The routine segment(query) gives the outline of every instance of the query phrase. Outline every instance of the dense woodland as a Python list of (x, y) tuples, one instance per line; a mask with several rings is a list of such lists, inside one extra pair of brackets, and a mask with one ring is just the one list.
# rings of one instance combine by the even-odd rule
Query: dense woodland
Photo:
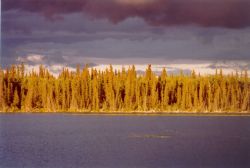
[(41, 65), (38, 72), (33, 71), (25, 75), (25, 67), (22, 63), (21, 65), (14, 65), (4, 71), (0, 69), (0, 111), (7, 112), (7, 111), (26, 112), (33, 111), (66, 112), (148, 112), (222, 112), (250, 112), (250, 85), (247, 70), (229, 75), (223, 75), (222, 70), (216, 70), (214, 75), (201, 76), (193, 71), (190, 75), (185, 75), (181, 72), (177, 75), (168, 74), (164, 68), (160, 76), (155, 75), (149, 64), (144, 75), (137, 75), (135, 67), (131, 66), (128, 70), (114, 71), (111, 65), (106, 71), (98, 71), (87, 66), (82, 69), (78, 66), (75, 72), (71, 72), (65, 67), (58, 77), (55, 77), (46, 69)]

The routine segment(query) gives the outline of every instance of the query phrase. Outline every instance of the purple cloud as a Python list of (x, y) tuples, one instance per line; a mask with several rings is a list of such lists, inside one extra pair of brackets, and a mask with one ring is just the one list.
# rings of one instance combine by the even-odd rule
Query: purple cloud
[(173, 25), (181, 25), (196, 24), (205, 27), (216, 27), (239, 28), (250, 26), (250, 1), (246, 0), (179, 0), (69, 0), (44, 0), (40, 1), (34, 0), (2, 0), (2, 9), (5, 11), (13, 9), (26, 11), (41, 14), (50, 19), (61, 19), (64, 14), (76, 13), (79, 12), (87, 14), (94, 18), (106, 18), (112, 22), (115, 23), (119, 22), (131, 17), (139, 17), (143, 19), (148, 23), (155, 26), (162, 25), (166, 26)]

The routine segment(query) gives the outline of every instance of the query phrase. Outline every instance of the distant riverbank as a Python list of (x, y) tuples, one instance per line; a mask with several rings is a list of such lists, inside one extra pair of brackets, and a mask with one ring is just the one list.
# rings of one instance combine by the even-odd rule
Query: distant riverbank
[(38, 111), (34, 112), (1, 112), (0, 110), (0, 114), (57, 114), (76, 115), (105, 115), (124, 116), (165, 116), (250, 116), (250, 112), (149, 112), (151, 111), (147, 112), (124, 112), (42, 112)]
[(223, 74), (222, 70), (216, 71), (214, 75), (200, 76), (193, 71), (191, 74), (185, 75), (182, 73), (175, 75), (169, 75), (164, 68), (159, 76), (152, 72), (151, 65), (148, 65), (144, 75), (138, 75), (134, 66), (126, 71), (117, 72), (113, 71), (112, 65), (104, 72), (100, 72), (95, 69), (89, 70), (86, 66), (82, 71), (78, 66), (75, 74), (66, 69), (61, 72), (58, 78), (54, 77), (43, 65), (39, 66), (39, 73), (33, 73), (28, 75), (24, 75), (25, 66), (21, 65), (13, 65), (10, 70), (0, 72), (3, 77), (0, 83), (0, 111), (12, 111), (17, 112), (21, 111), (34, 112), (39, 111), (44, 112), (48, 111), (59, 112), (83, 112), (118, 113), (122, 112), (127, 113), (164, 113), (172, 112), (175, 113), (185, 112), (190, 113), (215, 112), (217, 113), (250, 112), (250, 104), (249, 100), (250, 94), (250, 80), (248, 77), (247, 71), (243, 72), (239, 75), (233, 74), (229, 76)]

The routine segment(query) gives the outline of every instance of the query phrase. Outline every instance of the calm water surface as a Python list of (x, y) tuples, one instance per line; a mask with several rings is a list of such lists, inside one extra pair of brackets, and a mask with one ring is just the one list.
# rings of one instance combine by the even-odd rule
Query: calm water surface
[(0, 114), (0, 167), (6, 168), (10, 167), (17, 168), (25, 167), (30, 168), (76, 168), (80, 167), (87, 168), (147, 168), (188, 167), (192, 168), (199, 167), (223, 167), (227, 168), (231, 167), (236, 168), (250, 167), (250, 117), (212, 117), (146, 116), (105, 116), (83, 115), (51, 114)]

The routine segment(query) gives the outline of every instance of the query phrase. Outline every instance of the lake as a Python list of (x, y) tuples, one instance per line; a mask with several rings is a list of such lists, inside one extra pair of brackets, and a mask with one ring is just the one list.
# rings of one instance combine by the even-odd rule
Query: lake
[(201, 167), (236, 168), (250, 168), (250, 117), (232, 116), (143, 116), (84, 115), (56, 114), (0, 114), (0, 167), (6, 168), (10, 167), (17, 168), (23, 167), (32, 168), (99, 168), (145, 168), (188, 167), (192, 168)]

